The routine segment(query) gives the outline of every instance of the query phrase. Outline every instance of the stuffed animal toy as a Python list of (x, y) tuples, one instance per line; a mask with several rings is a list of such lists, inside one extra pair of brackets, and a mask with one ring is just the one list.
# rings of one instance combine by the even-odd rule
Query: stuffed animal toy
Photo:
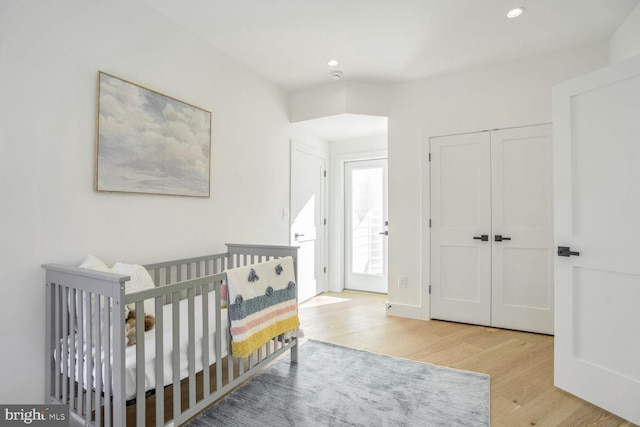
[[(134, 310), (130, 310), (126, 316), (125, 329), (125, 333), (127, 340), (127, 345), (131, 346), (136, 344), (136, 315)], [(144, 325), (145, 331), (152, 329), (155, 323), (155, 317), (148, 314), (144, 316)]]

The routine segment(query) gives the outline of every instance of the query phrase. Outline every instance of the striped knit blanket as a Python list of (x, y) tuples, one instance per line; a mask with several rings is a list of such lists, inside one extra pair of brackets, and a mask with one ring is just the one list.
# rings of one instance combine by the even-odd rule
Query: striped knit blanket
[(296, 331), (300, 324), (297, 309), (296, 289), (293, 260), (290, 256), (250, 266), (226, 270), (228, 287), (230, 328), (231, 332), (231, 352), (233, 356), (244, 357), (251, 354), (272, 338), (284, 333)]

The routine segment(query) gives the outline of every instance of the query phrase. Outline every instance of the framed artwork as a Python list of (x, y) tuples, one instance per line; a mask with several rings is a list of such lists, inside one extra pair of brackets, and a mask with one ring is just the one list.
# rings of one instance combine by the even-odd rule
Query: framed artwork
[(202, 109), (103, 72), (98, 72), (95, 191), (139, 193), (205, 197), (210, 197), (211, 112)]

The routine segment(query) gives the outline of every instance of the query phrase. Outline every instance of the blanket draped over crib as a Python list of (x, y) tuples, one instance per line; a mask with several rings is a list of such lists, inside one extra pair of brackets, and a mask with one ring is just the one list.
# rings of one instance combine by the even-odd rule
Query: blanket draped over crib
[(289, 257), (285, 257), (250, 266), (226, 270), (227, 276), (229, 317), (231, 324), (230, 331), (232, 340), (231, 345), (232, 356), (243, 357), (251, 354), (272, 338), (288, 332), (295, 332), (300, 325), (297, 310), (296, 288), (293, 259)]

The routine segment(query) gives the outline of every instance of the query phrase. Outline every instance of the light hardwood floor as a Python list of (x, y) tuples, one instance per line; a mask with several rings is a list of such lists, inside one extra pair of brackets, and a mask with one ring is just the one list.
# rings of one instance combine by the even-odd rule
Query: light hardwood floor
[(424, 321), (388, 316), (384, 312), (386, 296), (354, 292), (322, 294), (300, 305), (299, 316), (306, 339), (316, 339), (383, 354), (419, 361), (489, 374), (491, 378), (491, 425), (497, 427), (538, 426), (636, 426), (553, 386), (553, 337), (522, 332), (433, 320)]

